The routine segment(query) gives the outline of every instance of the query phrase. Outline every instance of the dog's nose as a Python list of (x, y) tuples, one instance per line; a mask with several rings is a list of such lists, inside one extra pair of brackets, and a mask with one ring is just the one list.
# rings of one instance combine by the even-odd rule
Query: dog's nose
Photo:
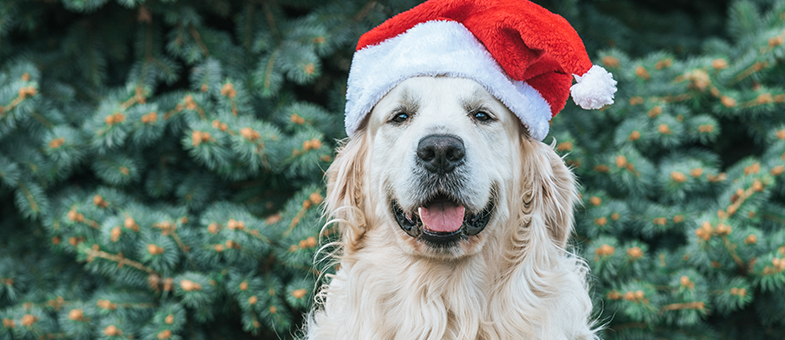
[(435, 134), (424, 137), (420, 140), (417, 150), (417, 155), (423, 167), (430, 172), (441, 174), (445, 174), (453, 171), (455, 167), (461, 164), (465, 156), (465, 148), (462, 140), (456, 136)]

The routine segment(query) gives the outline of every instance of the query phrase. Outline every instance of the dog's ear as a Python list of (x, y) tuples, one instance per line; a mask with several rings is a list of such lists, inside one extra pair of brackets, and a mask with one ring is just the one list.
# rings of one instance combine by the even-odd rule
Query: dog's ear
[(552, 146), (533, 140), (525, 134), (521, 134), (520, 142), (522, 169), (521, 179), (523, 188), (523, 204), (524, 214), (540, 214), (542, 220), (555, 244), (561, 248), (565, 248), (572, 229), (574, 220), (573, 211), (574, 202), (577, 201), (577, 189), (574, 175), (561, 158), (557, 155)]
[(368, 154), (368, 145), (365, 131), (361, 131), (353, 137), (344, 141), (342, 146), (338, 150), (335, 159), (326, 172), (327, 180), (327, 189), (325, 203), (325, 213), (328, 217), (338, 224), (343, 237), (344, 251), (351, 251), (353, 247), (362, 236), (364, 232), (366, 223), (364, 213), (365, 196), (366, 184), (364, 178), (366, 174), (365, 170)]

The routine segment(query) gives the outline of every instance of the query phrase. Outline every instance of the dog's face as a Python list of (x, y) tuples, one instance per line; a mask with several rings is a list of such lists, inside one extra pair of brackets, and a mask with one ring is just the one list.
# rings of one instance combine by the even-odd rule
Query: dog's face
[(520, 131), (519, 121), (506, 107), (475, 81), (462, 78), (436, 77), (415, 77), (402, 82), (386, 95), (371, 112), (366, 128), (371, 141), (369, 175), (374, 215), (382, 217), (381, 226), (388, 228), (402, 250), (408, 253), (443, 258), (451, 258), (465, 256), (479, 251), (488, 235), (498, 232), (498, 224), (508, 216), (505, 205), (498, 203), (507, 201), (505, 189), (512, 183)]
[[(401, 82), (380, 100), (346, 145), (342, 148), (328, 171), (326, 213), (340, 221), (344, 250), (347, 254), (366, 247), (396, 245), (403, 254), (446, 260), (470, 256), (481, 251), (486, 244), (494, 249), (511, 239), (513, 248), (525, 245), (528, 239), (540, 234), (557, 247), (565, 247), (572, 224), (572, 207), (576, 194), (573, 175), (552, 148), (529, 137), (520, 120), (482, 86), (470, 79), (446, 77), (414, 77)], [(530, 223), (543, 228), (526, 229)]]

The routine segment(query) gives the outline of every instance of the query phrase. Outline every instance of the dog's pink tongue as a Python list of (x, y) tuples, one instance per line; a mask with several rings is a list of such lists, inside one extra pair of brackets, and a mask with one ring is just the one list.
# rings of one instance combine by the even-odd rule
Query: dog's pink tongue
[(453, 232), (461, 228), (463, 222), (465, 209), (462, 205), (458, 206), (451, 203), (436, 203), (427, 208), (425, 207), (420, 207), (419, 211), (421, 219), (426, 229), (436, 232)]

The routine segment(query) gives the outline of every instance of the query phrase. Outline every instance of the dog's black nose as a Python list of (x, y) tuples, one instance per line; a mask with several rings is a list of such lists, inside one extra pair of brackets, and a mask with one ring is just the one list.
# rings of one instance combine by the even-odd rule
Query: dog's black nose
[(417, 150), (417, 155), (423, 167), (431, 173), (445, 174), (453, 171), (455, 167), (461, 164), (465, 156), (465, 150), (464, 145), (461, 139), (455, 136), (447, 135), (433, 135), (427, 136), (420, 140)]

